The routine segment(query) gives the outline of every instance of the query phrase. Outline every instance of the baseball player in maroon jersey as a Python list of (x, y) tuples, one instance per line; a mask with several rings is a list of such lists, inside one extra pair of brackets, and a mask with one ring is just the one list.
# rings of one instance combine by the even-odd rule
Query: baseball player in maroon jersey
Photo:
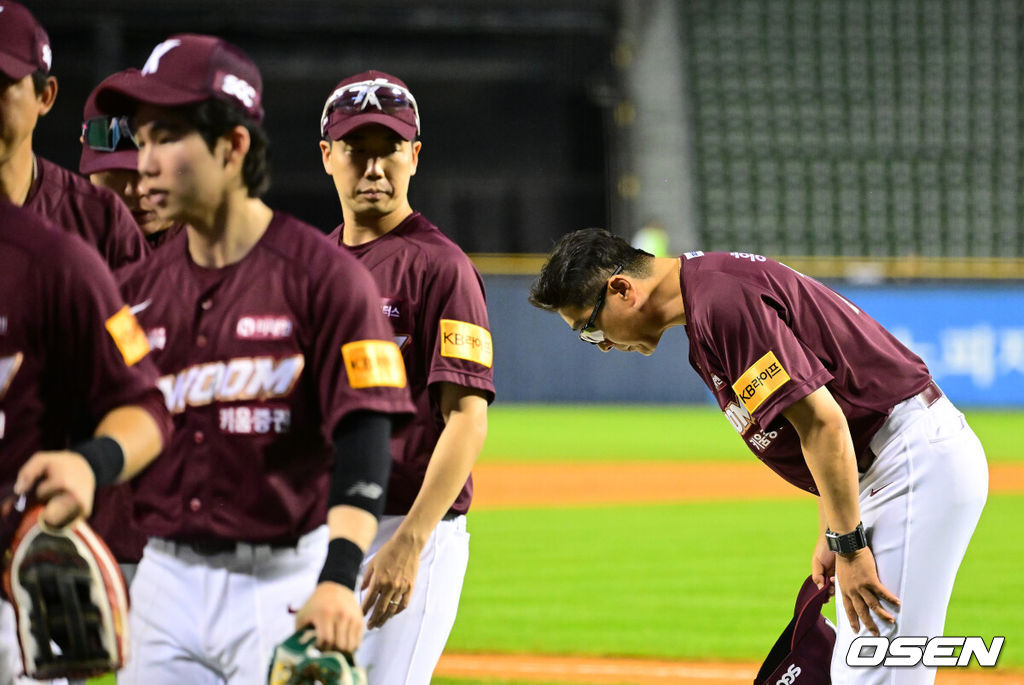
[(415, 418), (393, 434), (393, 462), (385, 515), (363, 566), (362, 602), (369, 630), (357, 656), (373, 683), (429, 683), (454, 622), (468, 559), (468, 537), (465, 518), (472, 496), (471, 470), (486, 437), (488, 403), (493, 400), (492, 348), (482, 278), (462, 250), (410, 206), (407, 194), (411, 177), (416, 171), (421, 147), (419, 114), (415, 99), (401, 79), (381, 72), (369, 71), (342, 79), (327, 99), (321, 121), (323, 165), (336, 186), (344, 221), (329, 237), (344, 246), (368, 268), (384, 297), (380, 305), (390, 320), (403, 355), (416, 412)]
[(216, 37), (179, 33), (156, 46), (140, 73), (99, 90), (96, 103), (103, 114), (132, 116), (142, 190), (161, 219), (186, 222), (187, 227), (144, 262), (122, 272), (122, 290), (147, 333), (175, 431), (163, 456), (134, 483), (136, 521), (150, 537), (131, 589), (134, 656), (120, 676), (125, 683), (256, 683), (265, 680), (272, 649), (300, 626), (312, 624), (319, 644), (353, 652), (361, 639), (363, 617), (354, 593), (359, 564), (377, 529), (390, 464), (389, 441), (392, 416), (411, 412), (404, 368), (372, 279), (353, 257), (329, 243), (318, 230), (269, 208), (258, 198), (268, 185), (260, 71), (241, 50)]
[(83, 178), (34, 154), (32, 148), (33, 133), (38, 119), (48, 113), (53, 106), (57, 95), (57, 79), (50, 74), (52, 55), (46, 32), (25, 7), (11, 0), (0, 0), (0, 198), (34, 212), (95, 246), (112, 270), (142, 258), (149, 252), (149, 248), (124, 205), (109, 191), (93, 186)]
[(687, 253), (679, 258), (655, 258), (605, 231), (589, 229), (563, 236), (530, 292), (532, 304), (558, 313), (582, 339), (602, 348), (651, 354), (668, 328), (683, 325), (690, 341), (690, 363), (715, 395), (721, 409), (756, 457), (794, 485), (818, 496), (821, 530), (812, 555), (812, 574), (820, 588), (826, 575), (836, 577), (839, 629), (831, 669), (833, 683), (933, 683), (935, 669), (915, 668), (870, 669), (847, 666), (847, 655), (857, 635), (940, 636), (957, 571), (986, 500), (988, 476), (984, 451), (962, 415), (938, 389), (924, 363), (856, 305), (816, 281), (764, 256), (745, 253)]
[[(79, 515), (90, 513), (96, 488), (127, 479), (156, 457), (170, 431), (170, 420), (156, 383), (156, 369), (146, 356), (149, 349), (146, 338), (119, 294), (112, 276), (91, 247), (28, 211), (0, 201), (0, 491), (30, 492), (49, 501), (43, 516), (52, 525), (63, 525)], [(0, 682), (10, 683), (22, 669), (10, 604), (0, 599)]]
[(150, 247), (154, 249), (184, 228), (180, 224), (160, 218), (139, 191), (140, 176), (137, 169), (138, 150), (132, 137), (129, 123), (126, 118), (101, 115), (95, 104), (95, 97), (99, 90), (132, 75), (137, 70), (131, 69), (108, 76), (89, 95), (84, 106), (81, 138), (82, 150), (79, 165), (79, 172), (88, 177), (92, 184), (112, 191), (124, 202)]

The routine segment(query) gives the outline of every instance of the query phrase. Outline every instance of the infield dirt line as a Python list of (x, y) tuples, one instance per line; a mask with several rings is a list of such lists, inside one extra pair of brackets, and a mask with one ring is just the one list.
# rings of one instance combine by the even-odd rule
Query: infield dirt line
[[(475, 489), (473, 509), (483, 509), (599, 505), (633, 503), (707, 501), (731, 499), (766, 499), (807, 497), (811, 496), (784, 481), (760, 463), (611, 462), (607, 463), (541, 463), (535, 464), (479, 463), (473, 469)], [(990, 492), (1024, 493), (1024, 464), (997, 464), (990, 466)]]
[[(602, 685), (750, 685), (760, 665), (749, 663), (689, 662), (658, 660), (487, 654), (444, 654), (434, 674), (452, 678), (509, 679), (531, 682), (556, 682), (569, 684)], [(1024, 685), (1024, 675), (1017, 673), (1005, 673), (976, 670), (941, 670), (936, 679), (936, 685)]]

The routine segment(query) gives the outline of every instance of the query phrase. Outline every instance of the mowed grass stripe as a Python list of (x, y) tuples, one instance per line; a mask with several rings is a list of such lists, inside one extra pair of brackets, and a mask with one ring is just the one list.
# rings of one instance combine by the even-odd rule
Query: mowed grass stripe
[[(470, 514), (471, 558), (458, 618), (447, 648), (454, 652), (501, 652), (606, 656), (632, 656), (671, 659), (761, 661), (790, 617), (797, 588), (809, 572), (809, 560), (816, 529), (816, 508), (813, 499), (797, 500), (712, 502), (662, 505), (480, 511)], [(1024, 553), (1024, 536), (1008, 534), (1024, 519), (1024, 495), (992, 495), (960, 572), (947, 619), (946, 635), (1007, 636), (999, 664), (1005, 668), (1024, 669), (1024, 622), (1017, 600), (1024, 595), (1024, 575), (1019, 572)], [(825, 611), (834, 619), (834, 603)]]
[[(753, 457), (720, 411), (710, 406), (673, 405), (504, 405), (498, 403), (489, 411), (489, 433), (481, 459), (483, 463), (567, 461), (615, 461), (640, 459), (650, 461), (749, 461)], [(1024, 445), (1020, 428), (1024, 423), (1024, 411), (967, 410), (965, 414), (984, 445), (991, 463), (1024, 461)]]

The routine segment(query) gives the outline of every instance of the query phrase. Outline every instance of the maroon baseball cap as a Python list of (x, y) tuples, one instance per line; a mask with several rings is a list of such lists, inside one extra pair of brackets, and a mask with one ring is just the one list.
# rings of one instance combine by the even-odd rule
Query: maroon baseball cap
[(346, 78), (337, 84), (325, 103), (321, 121), (321, 137), (338, 140), (356, 128), (370, 124), (381, 124), (396, 132), (403, 139), (412, 140), (420, 134), (420, 119), (415, 99), (404, 82), (394, 76), (380, 71), (370, 70)]
[(213, 98), (225, 100), (240, 108), (252, 121), (261, 122), (264, 114), (261, 104), (262, 81), (258, 68), (241, 49), (215, 36), (192, 34), (179, 34), (170, 37), (155, 47), (141, 70), (132, 76), (99, 89), (95, 102), (102, 113), (116, 115), (130, 114), (139, 103), (165, 107), (189, 105)]
[(836, 629), (821, 613), (822, 606), (829, 601), (832, 587), (832, 580), (827, 575), (823, 587), (818, 589), (810, 575), (802, 585), (797, 598), (793, 618), (776, 642), (760, 669), (754, 681), (754, 685), (774, 685), (778, 682), (797, 682), (801, 685), (825, 685), (830, 683), (831, 660), (836, 638)]
[(107, 77), (89, 94), (83, 110), (82, 129), (83, 143), (79, 166), (79, 172), (85, 175), (112, 170), (137, 170), (138, 149), (129, 136), (120, 136), (116, 139), (110, 134), (107, 141), (113, 149), (98, 149), (90, 144), (87, 127), (99, 126), (111, 133), (115, 130), (119, 123), (101, 112), (96, 105), (96, 97), (100, 90), (108, 86), (117, 84), (138, 74), (138, 69), (128, 69)]
[(28, 9), (19, 3), (8, 0), (0, 0), (0, 71), (10, 79), (17, 81), (38, 70), (51, 71), (52, 55), (48, 35)]

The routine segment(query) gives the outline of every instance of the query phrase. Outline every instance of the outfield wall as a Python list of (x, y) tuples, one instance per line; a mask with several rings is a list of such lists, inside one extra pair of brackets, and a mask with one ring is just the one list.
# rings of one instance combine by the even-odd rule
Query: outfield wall
[[(653, 357), (601, 352), (594, 346), (582, 345), (558, 316), (535, 309), (527, 303), (527, 291), (533, 277), (492, 275), (485, 276), (495, 352), (495, 376), (500, 402), (614, 402), (699, 403), (710, 402), (710, 394), (687, 363), (688, 343), (682, 328), (670, 329)], [(834, 282), (833, 287), (868, 312), (925, 359), (938, 383), (954, 401), (964, 406), (1024, 407), (1024, 285), (920, 285), (856, 286)]]

